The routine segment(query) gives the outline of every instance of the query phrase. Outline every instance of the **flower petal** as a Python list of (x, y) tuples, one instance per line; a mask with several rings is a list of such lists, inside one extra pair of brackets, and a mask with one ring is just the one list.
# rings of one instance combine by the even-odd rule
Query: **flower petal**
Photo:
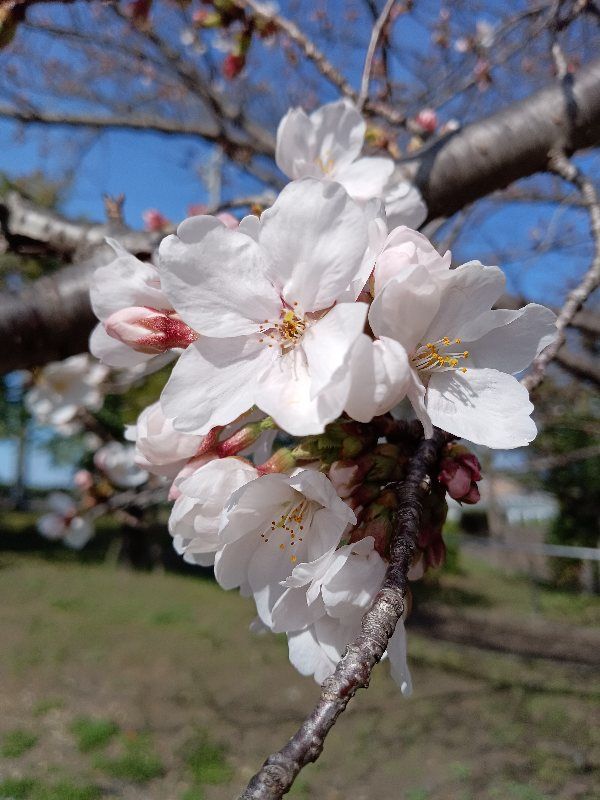
[(536, 437), (536, 427), (530, 415), (533, 410), (527, 391), (514, 377), (492, 369), (469, 369), (466, 374), (453, 370), (433, 374), (428, 385), (426, 400), (427, 411), (434, 425), (448, 432), (477, 444), (493, 448), (510, 449), (526, 445)]
[(89, 348), (91, 353), (103, 363), (113, 367), (124, 368), (136, 366), (150, 361), (158, 356), (150, 354), (142, 353), (133, 349), (119, 340), (115, 339), (107, 334), (105, 329), (103, 323), (99, 323), (92, 332), (89, 342)]
[(254, 405), (257, 381), (272, 361), (271, 351), (254, 340), (243, 337), (220, 339), (202, 337), (185, 351), (175, 366), (161, 397), (161, 404), (165, 415), (173, 420), (173, 427), (177, 430), (190, 433), (205, 434), (213, 427), (231, 422)]
[[(530, 304), (519, 310), (494, 310), (480, 316), (467, 331), (462, 333), (464, 347), (469, 353), (468, 364), (478, 368), (489, 368), (512, 374), (518, 373), (527, 367), (538, 354), (556, 338), (556, 316), (549, 308), (536, 304)], [(475, 326), (480, 327), (476, 333)]]
[(470, 262), (446, 273), (436, 272), (435, 278), (440, 284), (442, 293), (439, 311), (426, 333), (426, 340), (435, 341), (445, 336), (452, 338), (461, 336), (462, 328), (467, 320), (474, 319), (481, 314), (488, 311), (504, 290), (505, 276), (500, 268), (484, 266), (478, 262)]
[(387, 652), (390, 662), (390, 671), (393, 679), (399, 687), (404, 696), (410, 696), (412, 693), (412, 680), (409, 668), (407, 662), (407, 648), (405, 627), (402, 619), (399, 619), (394, 632), (388, 643)]
[(291, 179), (296, 179), (311, 175), (319, 175), (318, 169), (314, 162), (316, 158), (315, 138), (311, 121), (302, 108), (295, 108), (289, 110), (279, 124), (277, 132), (276, 151), (275, 157), (277, 165), (285, 175)]
[(305, 362), (305, 357), (301, 348), (297, 347), (273, 362), (268, 370), (263, 372), (256, 385), (255, 403), (260, 409), (273, 418), (279, 427), (294, 436), (301, 436), (322, 433), (325, 427), (342, 413), (348, 390), (348, 383), (342, 375), (339, 381), (332, 382), (327, 389), (316, 397), (311, 397), (312, 381)]
[(153, 265), (142, 261), (127, 252), (115, 241), (107, 240), (118, 255), (112, 262), (96, 269), (91, 280), (90, 297), (94, 312), (99, 319), (103, 320), (115, 312), (129, 306), (146, 306), (160, 310), (170, 310), (172, 306), (162, 289), (158, 271)]
[(380, 197), (394, 169), (394, 163), (391, 158), (375, 157), (364, 157), (337, 169), (335, 173), (335, 180), (341, 184), (352, 198), (360, 202), (364, 202), (372, 198)]
[(279, 287), (284, 298), (291, 305), (297, 301), (304, 312), (321, 310), (329, 307), (342, 295), (359, 272), (368, 242), (368, 220), (360, 206), (351, 199), (338, 183), (308, 178), (287, 184), (272, 207), (261, 215), (260, 243), (268, 256), (271, 267), (271, 279)]
[(322, 106), (310, 115), (310, 121), (313, 127), (316, 155), (321, 158), (321, 163), (325, 168), (324, 172), (335, 179), (338, 172), (356, 159), (362, 150), (366, 128), (366, 124), (361, 114), (350, 100), (343, 99)]
[(416, 229), (425, 221), (428, 212), (427, 207), (418, 189), (407, 181), (396, 182), (392, 175), (384, 197), (389, 227), (391, 229), (401, 225)]
[(183, 320), (195, 330), (207, 336), (230, 337), (251, 333), (266, 319), (278, 319), (281, 305), (279, 295), (267, 278), (267, 268), (261, 249), (254, 239), (238, 230), (231, 230), (214, 218), (198, 216), (185, 221), (179, 226), (183, 238), (173, 235), (166, 237), (161, 243), (159, 251), (159, 263), (163, 288)]
[(313, 398), (327, 386), (341, 369), (346, 367), (353, 344), (361, 334), (365, 324), (368, 308), (365, 303), (343, 303), (335, 306), (316, 323), (308, 328), (302, 340), (302, 348), (306, 354), (311, 381), (311, 394)]
[(351, 376), (350, 390), (345, 406), (346, 412), (354, 419), (360, 422), (369, 422), (373, 417), (387, 412), (401, 401), (405, 395), (410, 375), (407, 353), (400, 343), (386, 337), (373, 341), (367, 335), (362, 335), (353, 350), (349, 369)]
[(378, 337), (385, 336), (396, 340), (410, 353), (423, 341), (426, 333), (435, 320), (439, 310), (442, 295), (438, 282), (432, 278), (425, 267), (417, 265), (408, 267), (405, 271), (389, 281), (375, 297), (369, 313), (369, 321), (374, 332)]

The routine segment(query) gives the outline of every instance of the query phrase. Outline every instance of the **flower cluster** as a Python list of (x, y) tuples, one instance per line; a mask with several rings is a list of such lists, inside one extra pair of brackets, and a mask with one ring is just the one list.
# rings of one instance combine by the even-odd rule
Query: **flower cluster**
[[(534, 303), (518, 311), (492, 310), (505, 287), (502, 271), (473, 261), (452, 269), (450, 253), (441, 255), (416, 228), (427, 212), (416, 189), (396, 179), (391, 159), (361, 156), (366, 124), (351, 103), (340, 100), (308, 115), (293, 108), (279, 124), (276, 162), (291, 180), (268, 210), (232, 226), (212, 216), (191, 216), (160, 244), (157, 265), (140, 262), (114, 244), (117, 259), (97, 271), (91, 299), (101, 323), (92, 336), (91, 350), (107, 364), (120, 365), (179, 356), (159, 402), (142, 412), (134, 434), (139, 466), (172, 482), (170, 528), (175, 547), (190, 564), (213, 565), (218, 583), (254, 597), (260, 626), (288, 635), (290, 659), (299, 671), (321, 681), (331, 673), (380, 588), (389, 558), (397, 501), (393, 486), (401, 478), (419, 437), (432, 435), (434, 426), (479, 445), (504, 449), (525, 446), (536, 435), (527, 393), (514, 375), (525, 368), (555, 334), (554, 314)], [(447, 450), (424, 515), (412, 577), (441, 562), (445, 553), (441, 532), (446, 513), (445, 492), (467, 503), (476, 501), (479, 462), (465, 450)], [(411, 691), (402, 622), (387, 648), (393, 676), (405, 692)], [(401, 419), (411, 406), (415, 422)]]

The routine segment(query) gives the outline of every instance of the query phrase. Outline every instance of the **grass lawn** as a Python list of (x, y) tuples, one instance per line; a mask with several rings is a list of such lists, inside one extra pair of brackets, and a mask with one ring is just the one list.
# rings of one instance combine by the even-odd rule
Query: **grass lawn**
[[(15, 552), (0, 554), (0, 799), (29, 800), (230, 800), (271, 750), (283, 745), (317, 697), (318, 686), (296, 674), (287, 661), (284, 637), (250, 635), (251, 603), (205, 579), (165, 573), (136, 573), (100, 564), (55, 560)], [(598, 784), (600, 734), (597, 728), (600, 688), (589, 665), (512, 655), (433, 639), (424, 631), (412, 632), (408, 623), (415, 693), (404, 700), (389, 678), (385, 664), (376, 669), (370, 690), (359, 694), (333, 730), (322, 758), (302, 773), (290, 796), (320, 800), (539, 800), (550, 798), (592, 800)], [(528, 582), (505, 576), (470, 562), (463, 574), (444, 574), (438, 591), (441, 604), (492, 621), (532, 620)], [(590, 629), (600, 618), (600, 602), (540, 590), (534, 624), (550, 638), (571, 627)], [(437, 602), (431, 590), (417, 596), (417, 605)]]

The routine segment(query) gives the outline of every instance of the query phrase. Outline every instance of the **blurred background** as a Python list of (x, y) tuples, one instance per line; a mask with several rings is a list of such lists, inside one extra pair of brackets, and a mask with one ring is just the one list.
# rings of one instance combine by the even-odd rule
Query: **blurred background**
[[(239, 216), (266, 207), (285, 180), (274, 164), (273, 143), (278, 122), (290, 106), (317, 107), (340, 96), (340, 79), (358, 89), (371, 30), (384, 4), (378, 0), (260, 3), (187, 0), (135, 0), (131, 2), (2, 2), (0, 6), (0, 327), (8, 336), (0, 354), (0, 767), (0, 797), (30, 800), (201, 800), (233, 797), (270, 751), (284, 743), (314, 702), (319, 689), (289, 666), (285, 638), (250, 634), (251, 602), (217, 587), (208, 571), (186, 566), (171, 548), (165, 486), (134, 463), (125, 428), (159, 395), (171, 369), (105, 371), (83, 352), (93, 321), (86, 295), (91, 269), (109, 259), (102, 237), (113, 234), (141, 258), (150, 258), (162, 236), (187, 214), (225, 212)], [(323, 800), (395, 798), (410, 800), (585, 800), (598, 796), (600, 453), (599, 299), (596, 292), (577, 316), (559, 356), (536, 395), (537, 440), (526, 450), (478, 453), (484, 470), (479, 504), (451, 505), (445, 529), (447, 562), (414, 586), (413, 610), (407, 626), (415, 692), (408, 701), (399, 695), (383, 666), (336, 727), (319, 762), (303, 771), (289, 796)], [(409, 164), (475, 122), (526, 99), (560, 77), (567, 85), (584, 74), (600, 51), (600, 4), (587, 0), (525, 2), (408, 0), (395, 4), (373, 63), (365, 150)], [(441, 251), (451, 249), (456, 265), (474, 258), (504, 267), (507, 277), (506, 308), (537, 301), (558, 308), (589, 267), (595, 248), (585, 204), (574, 187), (546, 173), (515, 180), (448, 215), (430, 216), (423, 229)], [(588, 146), (573, 158), (586, 177), (597, 182), (600, 152)], [(24, 302), (31, 331), (12, 336), (15, 312)]]

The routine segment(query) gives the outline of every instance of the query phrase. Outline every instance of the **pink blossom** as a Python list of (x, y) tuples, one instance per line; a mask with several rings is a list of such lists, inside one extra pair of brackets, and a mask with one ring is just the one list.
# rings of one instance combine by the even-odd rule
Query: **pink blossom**
[(143, 212), (142, 216), (144, 221), (145, 229), (151, 232), (159, 232), (170, 226), (169, 220), (157, 209), (148, 209)]

